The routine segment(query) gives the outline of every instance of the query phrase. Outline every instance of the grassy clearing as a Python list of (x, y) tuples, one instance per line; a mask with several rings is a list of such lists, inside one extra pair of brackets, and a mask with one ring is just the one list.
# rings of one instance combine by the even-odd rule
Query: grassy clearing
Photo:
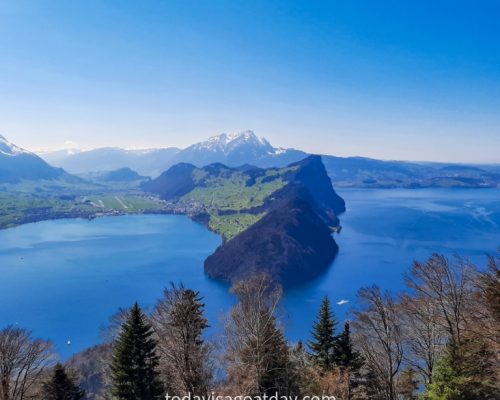
[[(203, 186), (199, 186), (183, 197), (183, 200), (200, 202), (209, 210), (231, 210), (238, 211), (262, 205), (265, 199), (286, 185), (285, 175), (294, 168), (285, 168), (268, 170), (265, 175), (256, 178), (255, 183), (247, 187), (248, 175), (238, 172), (233, 172), (228, 176), (209, 178), (205, 179)], [(195, 179), (201, 179), (199, 175)]]
[(37, 194), (22, 192), (0, 192), (0, 229), (14, 226), (25, 223), (55, 218), (71, 217), (86, 217), (105, 214), (126, 213), (139, 213), (149, 211), (162, 210), (163, 206), (162, 202), (152, 197), (134, 193), (95, 193), (88, 195), (59, 195)]
[[(249, 173), (232, 170), (222, 170), (216, 175), (211, 175), (204, 169), (193, 170), (193, 178), (198, 186), (181, 199), (188, 202), (193, 201), (202, 204), (210, 216), (209, 228), (222, 235), (227, 241), (258, 221), (264, 214), (257, 215), (246, 213), (245, 210), (263, 205), (266, 199), (287, 184), (288, 174), (292, 173), (298, 167), (268, 169), (262, 176), (257, 176), (253, 182)], [(226, 215), (219, 215), (221, 211), (234, 211), (234, 214)]]
[(278, 189), (282, 188), (286, 184), (281, 179), (277, 179), (269, 183), (247, 187), (243, 184), (239, 182), (229, 182), (208, 188), (200, 187), (196, 188), (191, 192), (185, 196), (185, 199), (199, 202), (205, 205), (208, 209), (227, 210), (240, 210), (262, 205), (265, 198), (269, 196)]
[(220, 216), (215, 214), (211, 215), (209, 226), (212, 230), (218, 233), (224, 237), (224, 239), (229, 240), (249, 227), (257, 222), (265, 214), (257, 214), (257, 215), (245, 213), (239, 213), (235, 214)]

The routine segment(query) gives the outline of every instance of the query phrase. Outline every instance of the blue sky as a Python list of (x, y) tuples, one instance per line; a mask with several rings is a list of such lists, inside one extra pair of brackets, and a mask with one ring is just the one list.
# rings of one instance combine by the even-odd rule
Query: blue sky
[(345, 156), (358, 155), (387, 159), (429, 160), (500, 163), (500, 1), (473, 1), (242, 1), (46, 1), (0, 1), (0, 132), (17, 144), (30, 149), (52, 149), (72, 146), (87, 148), (107, 145), (133, 147), (184, 146), (218, 133), (252, 129), (276, 145)]

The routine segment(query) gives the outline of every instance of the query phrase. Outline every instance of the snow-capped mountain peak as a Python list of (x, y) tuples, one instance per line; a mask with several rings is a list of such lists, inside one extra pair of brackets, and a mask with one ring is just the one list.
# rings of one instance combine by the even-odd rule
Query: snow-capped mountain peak
[(248, 130), (243, 132), (227, 134), (225, 133), (208, 138), (208, 140), (196, 144), (190, 147), (196, 150), (207, 150), (217, 152), (228, 152), (232, 151), (236, 148), (245, 145), (251, 145), (257, 147), (263, 147), (267, 150), (273, 149), (269, 142), (263, 137), (257, 137), (253, 131)]
[(17, 146), (8, 141), (4, 136), (0, 135), (0, 154), (8, 156), (16, 156), (24, 154), (32, 154), (32, 153)]
[(106, 147), (89, 150), (70, 150), (50, 152), (43, 154), (43, 158), (52, 165), (63, 168), (70, 173), (83, 173), (109, 171), (127, 167), (145, 176), (157, 176), (171, 166), (180, 163), (190, 163), (196, 166), (201, 167), (214, 163), (221, 163), (231, 167), (238, 167), (246, 164), (261, 167), (284, 166), (297, 161), (306, 157), (306, 154), (298, 150), (274, 147), (263, 137), (258, 137), (253, 131), (247, 130), (236, 133), (224, 133), (214, 136), (183, 149), (171, 148), (157, 148), (145, 149), (137, 147), (121, 148)]
[(222, 163), (229, 166), (240, 166), (246, 164), (264, 166), (270, 166), (285, 165), (304, 157), (304, 153), (291, 149), (275, 148), (263, 137), (259, 137), (252, 131), (248, 130), (242, 132), (229, 134), (225, 133), (211, 137), (204, 141), (194, 144), (179, 152), (172, 160), (174, 162), (180, 162), (191, 163), (197, 166), (204, 166), (213, 163)]
[(253, 131), (249, 130), (243, 132), (235, 134), (229, 135), (230, 141), (231, 142), (237, 142), (241, 143), (243, 142), (268, 147), (272, 147), (268, 141), (263, 137), (258, 137)]

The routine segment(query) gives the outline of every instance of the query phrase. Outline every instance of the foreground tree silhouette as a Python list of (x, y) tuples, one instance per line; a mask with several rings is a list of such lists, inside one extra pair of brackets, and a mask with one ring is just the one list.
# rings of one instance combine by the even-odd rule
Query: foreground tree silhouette
[(137, 303), (131, 309), (127, 321), (123, 324), (119, 337), (117, 341), (112, 359), (111, 369), (112, 387), (112, 395), (118, 399), (129, 400), (148, 400), (159, 399), (163, 397), (163, 387), (157, 370), (159, 359), (156, 353), (156, 342), (152, 337), (153, 331)]
[(325, 296), (318, 315), (318, 319), (313, 326), (313, 339), (309, 344), (314, 362), (324, 371), (332, 371), (335, 366), (335, 361), (336, 335), (335, 337), (336, 322), (330, 304), (329, 298)]
[(67, 374), (64, 368), (61, 364), (56, 364), (53, 374), (49, 382), (45, 383), (42, 390), (44, 400), (80, 400), (84, 398), (85, 394), (79, 387)]

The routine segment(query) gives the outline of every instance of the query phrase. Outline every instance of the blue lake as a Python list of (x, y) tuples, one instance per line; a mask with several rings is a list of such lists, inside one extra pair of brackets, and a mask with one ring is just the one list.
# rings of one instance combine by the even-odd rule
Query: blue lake
[[(203, 274), (203, 261), (220, 243), (219, 237), (183, 216), (138, 215), (134, 216), (108, 217), (94, 220), (61, 220), (40, 222), (0, 231), (0, 327), (13, 323), (32, 330), (36, 336), (53, 340), (63, 358), (99, 342), (101, 329), (119, 307), (127, 307), (137, 300), (145, 308), (151, 308), (169, 282), (180, 282), (201, 292), (204, 297), (211, 326), (210, 336), (220, 332), (220, 317), (234, 302), (227, 286), (209, 279)], [(340, 247), (340, 253), (328, 271), (315, 281), (287, 291), (283, 304), (285, 327), (290, 340), (308, 339), (310, 327), (322, 298), (328, 294), (335, 303), (341, 300), (350, 301), (343, 305), (334, 305), (339, 320), (346, 319), (359, 287), (375, 284), (398, 292), (403, 286), (403, 274), (414, 260), (424, 260), (433, 252), (464, 255), (483, 265), (487, 253), (494, 253), (500, 244), (500, 191), (492, 189), (478, 190), (444, 189), (398, 190), (338, 190), (347, 202), (347, 212), (341, 216), (342, 232), (334, 236)]]

